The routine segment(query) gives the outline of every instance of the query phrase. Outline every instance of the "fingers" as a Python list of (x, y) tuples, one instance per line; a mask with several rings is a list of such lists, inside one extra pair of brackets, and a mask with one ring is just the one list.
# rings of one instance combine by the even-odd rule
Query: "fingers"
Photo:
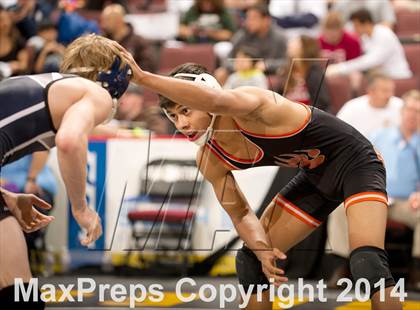
[(282, 252), (278, 249), (277, 248), (273, 248), (273, 253), (278, 259), (282, 259), (282, 260), (287, 258), (287, 256)]
[(102, 227), (99, 218), (96, 220), (96, 224), (92, 225), (91, 229), (89, 230), (88, 231), (86, 237), (80, 241), (83, 246), (87, 246), (92, 243), (94, 242), (101, 237), (102, 233)]
[(31, 200), (32, 200), (32, 204), (43, 209), (49, 210), (50, 208), (51, 210), (51, 205), (46, 202), (38, 197), (34, 195), (32, 195)]
[(34, 209), (33, 210), (33, 219), (31, 222), (26, 228), (30, 230), (30, 232), (38, 230), (46, 226), (52, 221), (54, 220), (54, 217), (52, 216), (48, 216), (41, 213)]

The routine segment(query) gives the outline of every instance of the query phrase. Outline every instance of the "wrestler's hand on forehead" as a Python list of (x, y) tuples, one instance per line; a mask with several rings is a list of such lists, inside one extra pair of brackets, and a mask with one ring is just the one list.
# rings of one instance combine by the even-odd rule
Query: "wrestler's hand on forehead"
[(122, 59), (125, 62), (129, 65), (132, 71), (133, 76), (132, 77), (132, 81), (137, 84), (140, 84), (141, 79), (144, 73), (143, 71), (138, 65), (134, 59), (131, 53), (130, 53), (123, 47), (118, 43), (115, 41), (113, 41), (113, 45), (120, 51)]

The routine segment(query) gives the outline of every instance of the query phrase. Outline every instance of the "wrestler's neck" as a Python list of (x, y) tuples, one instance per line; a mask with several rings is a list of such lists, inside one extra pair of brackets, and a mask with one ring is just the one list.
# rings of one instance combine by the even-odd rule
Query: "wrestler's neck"
[(242, 135), (235, 124), (233, 118), (224, 116), (217, 116), (213, 127), (214, 131), (212, 138), (217, 141), (218, 144), (222, 146), (231, 147), (235, 142), (239, 140), (238, 138)]

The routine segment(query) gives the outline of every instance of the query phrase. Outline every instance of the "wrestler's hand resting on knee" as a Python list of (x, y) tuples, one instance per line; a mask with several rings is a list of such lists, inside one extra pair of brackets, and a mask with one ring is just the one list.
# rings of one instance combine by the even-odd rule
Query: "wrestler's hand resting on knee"
[(7, 206), (9, 210), (17, 220), (20, 225), (24, 231), (28, 233), (36, 231), (48, 225), (54, 218), (53, 216), (48, 216), (41, 213), (35, 209), (35, 206), (44, 209), (51, 209), (51, 205), (39, 198), (32, 194), (18, 194), (2, 190), (2, 194)]
[(81, 228), (85, 230), (86, 236), (80, 241), (82, 245), (87, 246), (98, 239), (102, 234), (102, 229), (101, 220), (98, 214), (94, 211), (90, 209), (86, 206), (86, 207), (77, 210), (72, 208), (73, 215), (75, 219)]
[(280, 275), (284, 275), (284, 271), (277, 267), (276, 263), (277, 259), (286, 259), (286, 255), (279, 250), (275, 248), (271, 250), (263, 251), (258, 251), (257, 256), (261, 262), (262, 266), (262, 269), (268, 280), (273, 277), (274, 281), (274, 286), (278, 286), (284, 282), (288, 281), (288, 278)]

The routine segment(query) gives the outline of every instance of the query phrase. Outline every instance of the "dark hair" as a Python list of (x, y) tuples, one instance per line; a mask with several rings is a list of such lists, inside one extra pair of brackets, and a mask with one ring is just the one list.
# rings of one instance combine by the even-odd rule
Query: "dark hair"
[(236, 51), (235, 58), (239, 52), (240, 53), (241, 53), (250, 58), (251, 58), (252, 64), (255, 65), (261, 58), (259, 57), (258, 50), (255, 48), (251, 46), (246, 46), (246, 45), (241, 47)]
[(268, 5), (262, 4), (264, 3), (261, 3), (253, 5), (248, 8), (247, 8), (246, 12), (250, 11), (251, 10), (255, 10), (259, 12), (263, 17), (269, 17), (271, 16), (269, 10)]
[[(203, 66), (199, 64), (193, 63), (187, 63), (179, 65), (170, 72), (169, 76), (174, 77), (176, 74), (181, 73), (185, 73), (196, 74), (198, 75), (204, 73), (209, 73), (209, 71)], [(167, 98), (160, 95), (159, 96), (159, 104), (161, 108), (166, 109), (173, 107), (177, 104), (176, 103)], [(189, 79), (191, 78), (183, 77), (178, 77), (181, 79)]]
[(50, 20), (46, 19), (48, 20), (42, 20), (44, 21), (40, 22), (37, 28), (37, 32), (39, 33), (43, 31), (50, 30), (52, 29), (57, 30), (57, 27), (55, 23)]
[(201, 6), (204, 1), (209, 1), (213, 4), (214, 10), (214, 12), (220, 14), (224, 9), (224, 1), (222, 0), (195, 0), (195, 4), (194, 4), (198, 11), (201, 12)]
[(373, 19), (371, 13), (366, 9), (361, 9), (356, 11), (351, 14), (350, 19), (352, 21), (358, 21), (363, 24), (368, 23), (372, 24), (373, 23)]

